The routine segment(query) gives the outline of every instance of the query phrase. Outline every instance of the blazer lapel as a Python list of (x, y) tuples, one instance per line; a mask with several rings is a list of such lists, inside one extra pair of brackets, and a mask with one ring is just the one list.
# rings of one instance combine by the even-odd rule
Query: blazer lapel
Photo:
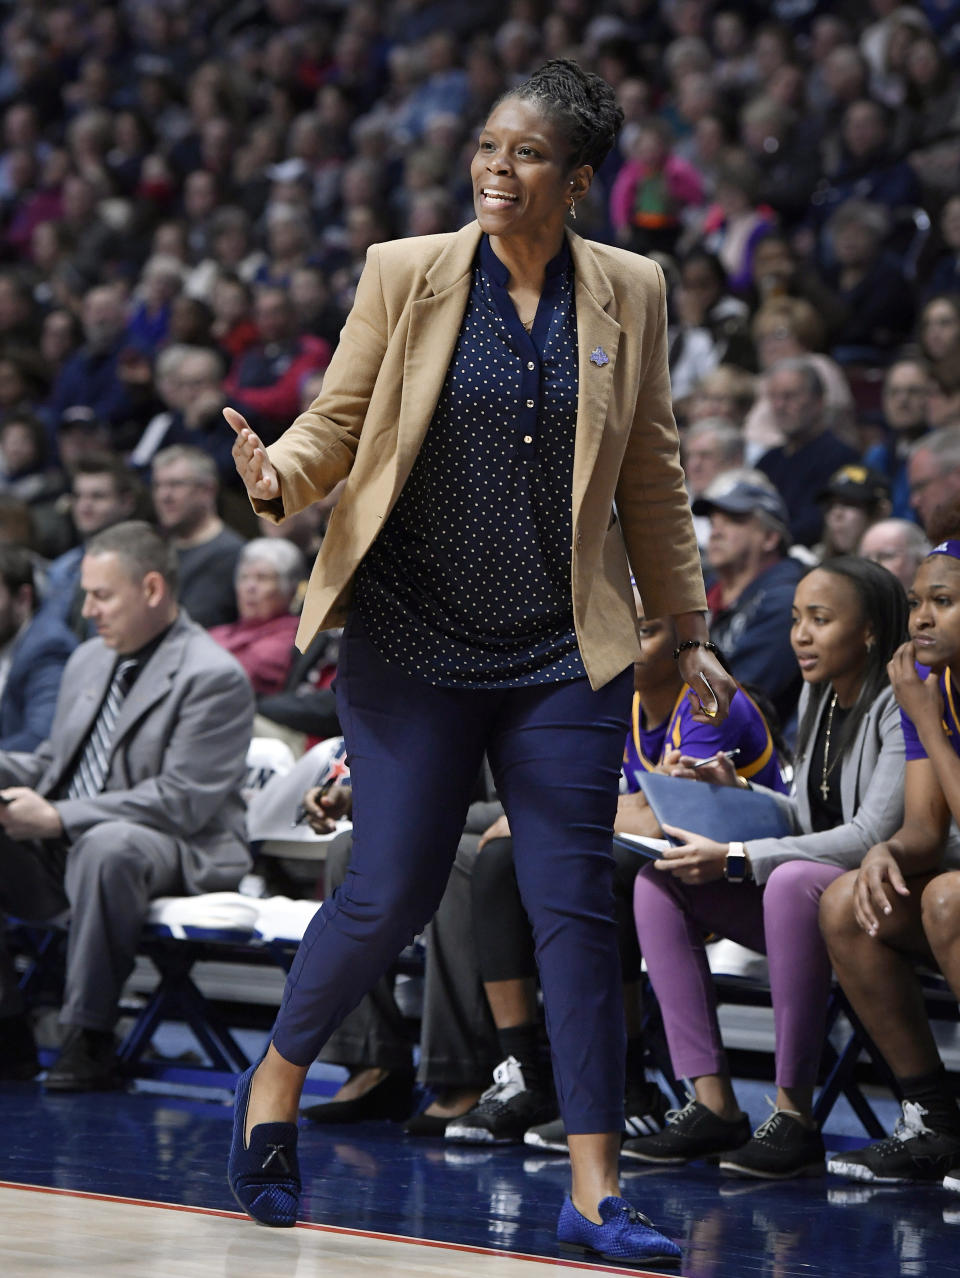
[(615, 299), (610, 283), (586, 241), (572, 233), (567, 233), (574, 264), (578, 343), (578, 371), (579, 379), (573, 481), (572, 511), (574, 528), (578, 526), (579, 513), (592, 473), (607, 417), (608, 402), (612, 390), (622, 326), (608, 312)]
[(181, 662), (185, 637), (182, 619), (174, 623), (172, 631), (159, 646), (139, 673), (133, 686), (121, 705), (116, 722), (111, 749), (111, 756), (124, 738), (153, 706), (165, 697)]
[(397, 433), (397, 467), (394, 492), (398, 492), (409, 474), (434, 414), (460, 331), (471, 285), (472, 267), (481, 235), (478, 224), (474, 222), (459, 230), (425, 276), (430, 293), (412, 304), (404, 358), (403, 386)]

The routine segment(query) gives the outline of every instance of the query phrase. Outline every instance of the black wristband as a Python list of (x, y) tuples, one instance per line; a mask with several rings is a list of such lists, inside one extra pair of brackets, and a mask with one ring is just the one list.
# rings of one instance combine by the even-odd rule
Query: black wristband
[(716, 644), (710, 641), (704, 641), (693, 639), (689, 639), (681, 643), (674, 649), (673, 654), (674, 659), (678, 660), (682, 652), (687, 650), (701, 647), (707, 651), (717, 654), (720, 652)]

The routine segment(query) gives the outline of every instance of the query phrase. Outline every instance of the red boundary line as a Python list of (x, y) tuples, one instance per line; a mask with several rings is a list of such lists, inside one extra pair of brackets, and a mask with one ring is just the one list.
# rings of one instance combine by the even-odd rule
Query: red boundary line
[[(341, 1235), (361, 1237), (410, 1245), (418, 1245), (470, 1254), (486, 1255), (539, 1263), (586, 1272), (626, 1275), (630, 1278), (663, 1278), (663, 1275), (641, 1270), (633, 1267), (626, 1269), (594, 1264), (584, 1264), (574, 1261), (469, 1245), (333, 1226), (310, 1222), (298, 1222), (295, 1228), (305, 1229)], [(232, 1219), (249, 1220), (247, 1213), (229, 1211), (104, 1194), (90, 1191), (75, 1191), (60, 1187), (52, 1187), (0, 1181), (0, 1189), (8, 1189), (89, 1200), (109, 1202)]]

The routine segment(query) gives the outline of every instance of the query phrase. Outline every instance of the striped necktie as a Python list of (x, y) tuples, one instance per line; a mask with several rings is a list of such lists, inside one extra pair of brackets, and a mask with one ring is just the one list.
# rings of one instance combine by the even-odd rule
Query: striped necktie
[(116, 667), (105, 698), (90, 732), (67, 791), (67, 798), (82, 798), (101, 793), (108, 772), (112, 739), (118, 715), (132, 681), (132, 676), (138, 664), (136, 659), (120, 660)]

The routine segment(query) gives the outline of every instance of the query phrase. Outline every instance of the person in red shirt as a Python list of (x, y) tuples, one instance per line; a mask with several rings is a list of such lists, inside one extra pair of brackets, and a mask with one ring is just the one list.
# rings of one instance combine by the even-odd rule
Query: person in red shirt
[(256, 538), (246, 544), (239, 556), (235, 578), (238, 618), (236, 622), (213, 627), (209, 632), (212, 638), (234, 655), (246, 672), (256, 695), (268, 695), (282, 691), (291, 666), (298, 620), (291, 608), (305, 575), (305, 566), (300, 550), (285, 538)]

